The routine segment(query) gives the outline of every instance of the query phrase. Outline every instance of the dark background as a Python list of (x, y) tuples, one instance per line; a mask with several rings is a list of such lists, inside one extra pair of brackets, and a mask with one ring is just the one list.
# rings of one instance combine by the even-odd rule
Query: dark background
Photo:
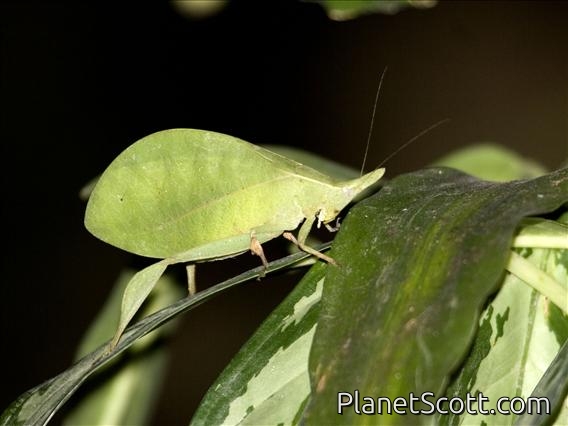
[[(564, 2), (443, 2), (430, 10), (406, 10), (394, 15), (372, 15), (345, 22), (332, 22), (317, 4), (288, 2), (232, 3), (216, 16), (200, 20), (184, 18), (165, 2), (152, 4), (96, 2), (91, 4), (5, 2), (0, 8), (1, 42), (2, 240), (3, 244), (1, 302), (2, 380), (0, 410), (24, 391), (68, 368), (82, 333), (97, 313), (121, 267), (138, 263), (135, 257), (96, 240), (83, 228), (84, 203), (77, 198), (80, 186), (102, 171), (119, 152), (139, 138), (158, 130), (175, 127), (201, 128), (227, 133), (254, 143), (286, 144), (308, 149), (356, 168), (360, 167), (380, 73), (389, 65), (375, 122), (369, 167), (375, 166), (407, 140), (440, 119), (451, 118), (451, 122), (427, 134), (387, 163), (388, 176), (420, 168), (451, 150), (480, 141), (495, 141), (554, 168), (568, 157), (568, 4)], [(297, 275), (290, 280), (266, 280), (236, 289), (184, 316), (173, 342), (172, 361), (154, 423), (186, 424), (206, 390), (240, 346), (297, 281)], [(258, 261), (231, 259), (199, 276), (207, 284), (217, 281), (219, 270), (242, 269)], [(278, 248), (275, 243), (266, 253), (273, 259)]]

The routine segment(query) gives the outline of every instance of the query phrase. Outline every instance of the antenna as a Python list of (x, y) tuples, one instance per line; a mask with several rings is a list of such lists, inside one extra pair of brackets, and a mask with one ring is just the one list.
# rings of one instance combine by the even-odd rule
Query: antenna
[(373, 129), (377, 106), (382, 85), (386, 72), (388, 68), (386, 65), (380, 77), (379, 83), (375, 97), (372, 113), (371, 121), (368, 134), (367, 141), (360, 173), (361, 177), (363, 174), (367, 158)]
[(378, 169), (402, 150), (406, 148), (409, 145), (414, 142), (419, 138), (423, 136), (431, 131), (436, 128), (450, 121), (449, 117), (439, 121), (425, 129), (415, 136), (406, 142), (383, 160), (377, 167)]

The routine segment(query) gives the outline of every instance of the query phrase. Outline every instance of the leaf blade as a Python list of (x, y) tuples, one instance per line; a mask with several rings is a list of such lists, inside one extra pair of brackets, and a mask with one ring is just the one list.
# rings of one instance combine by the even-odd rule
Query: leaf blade
[[(23, 393), (4, 410), (0, 416), (0, 425), (5, 426), (26, 424), (33, 425), (45, 425), (50, 419), (88, 377), (100, 367), (112, 360), (138, 340), (170, 320), (183, 313), (198, 306), (224, 291), (235, 286), (257, 277), (264, 271), (264, 267), (259, 267), (198, 293), (192, 297), (187, 297), (147, 317), (128, 328), (114, 349), (110, 350), (110, 341), (80, 360), (68, 369), (51, 379)], [(302, 252), (298, 252), (285, 258), (270, 262), (268, 272), (279, 270), (304, 259), (310, 255)], [(320, 250), (328, 248), (329, 244), (320, 245)]]
[(191, 422), (195, 425), (237, 424), (258, 424), (262, 423), (283, 424), (290, 424), (310, 391), (308, 368), (308, 356), (319, 313), (319, 302), (321, 295), (326, 265), (319, 263), (312, 268), (290, 294), (271, 314), (242, 348), (207, 392)]
[(140, 307), (144, 302), (164, 272), (169, 262), (163, 260), (147, 267), (136, 273), (127, 284), (122, 299), (120, 316), (116, 332), (112, 341), (112, 347), (116, 346), (124, 330), (135, 315)]
[[(465, 399), (466, 392), (474, 395), (480, 392), (488, 399), (484, 405), (485, 410), (495, 410), (495, 415), (491, 417), (491, 424), (510, 425), (516, 421), (516, 415), (503, 415), (497, 411), (496, 403), (499, 398), (505, 396), (510, 398), (517, 397), (527, 398), (543, 374), (553, 366), (548, 366), (568, 337), (568, 317), (541, 294), (534, 290), (510, 272), (505, 278), (502, 288), (484, 311), (480, 320), (479, 330), (467, 358), (446, 393), (448, 397), (458, 396)], [(559, 280), (566, 281), (567, 273), (557, 250), (533, 249), (535, 250), (523, 250), (523, 256)], [(445, 425), (471, 424), (477, 422), (476, 416), (464, 413), (460, 415), (438, 416), (438, 423)], [(556, 406), (550, 405), (553, 412)], [(508, 409), (506, 403), (503, 408)]]
[[(506, 261), (513, 231), (523, 216), (553, 210), (568, 199), (568, 170), (564, 169), (538, 179), (500, 184), (482, 182), (449, 169), (430, 169), (395, 178), (378, 194), (353, 207), (334, 243), (333, 255), (345, 268), (329, 268), (322, 303), (322, 318), (315, 336), (310, 364), (314, 394), (305, 414), (304, 421), (325, 423), (344, 422), (363, 423), (369, 420), (350, 412), (339, 419), (335, 411), (334, 396), (337, 391), (359, 389), (362, 395), (398, 397), (430, 391), (440, 395), (447, 383), (451, 372), (460, 362), (473, 338), (480, 309), (486, 298), (495, 289)], [(382, 416), (383, 423), (402, 424), (409, 421), (408, 417)], [(347, 348), (343, 351), (331, 351), (327, 348)], [(459, 282), (471, 282), (468, 287)]]

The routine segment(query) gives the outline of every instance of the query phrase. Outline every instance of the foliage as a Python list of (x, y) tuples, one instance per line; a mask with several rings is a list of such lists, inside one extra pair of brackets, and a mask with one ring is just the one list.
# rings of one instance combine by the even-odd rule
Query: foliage
[[(337, 416), (337, 393), (360, 391), (360, 396), (393, 397), (430, 391), (438, 397), (482, 393), (494, 401), (500, 396), (530, 396), (534, 391), (551, 399), (553, 416), (483, 416), (485, 424), (513, 424), (516, 420), (540, 425), (556, 417), (556, 424), (565, 424), (567, 410), (561, 411), (568, 389), (568, 317), (568, 302), (562, 307), (568, 288), (567, 234), (568, 168), (519, 181), (488, 182), (449, 168), (435, 167), (396, 177), (374, 195), (352, 206), (335, 239), (330, 255), (338, 262), (338, 266), (317, 263), (235, 357), (208, 392), (193, 419), (193, 424), (324, 423), (377, 423), (408, 424), (408, 416), (362, 416), (347, 407), (343, 416)], [(94, 371), (111, 361), (146, 334), (225, 289), (259, 275), (261, 267), (207, 290), (175, 302), (129, 327), (113, 350), (106, 342), (62, 374), (24, 394), (3, 413), (0, 424), (44, 424)], [(532, 283), (538, 292), (522, 281), (523, 271), (510, 262), (514, 252), (547, 276), (546, 280)], [(416, 416), (415, 423), (471, 424), (468, 414), (437, 417)], [(306, 257), (302, 252), (270, 265), (268, 273)], [(549, 289), (561, 295), (547, 299)], [(555, 241), (550, 249), (541, 241)], [(468, 171), (475, 172), (477, 158)], [(527, 215), (534, 219), (524, 224)]]

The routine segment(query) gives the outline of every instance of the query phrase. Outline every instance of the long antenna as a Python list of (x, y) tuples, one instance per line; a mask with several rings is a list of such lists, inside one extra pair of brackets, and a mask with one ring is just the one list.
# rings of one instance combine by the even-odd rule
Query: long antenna
[(365, 165), (367, 159), (369, 147), (374, 125), (374, 121), (378, 102), (382, 84), (388, 67), (386, 65), (381, 75), (374, 102), (371, 121), (369, 129), (367, 141), (360, 173), (361, 177), (364, 171)]
[(423, 136), (431, 131), (436, 128), (450, 121), (449, 117), (439, 121), (425, 129), (415, 136), (410, 139), (383, 160), (377, 167), (378, 169), (383, 165), (389, 160), (409, 145), (414, 142), (419, 138)]

